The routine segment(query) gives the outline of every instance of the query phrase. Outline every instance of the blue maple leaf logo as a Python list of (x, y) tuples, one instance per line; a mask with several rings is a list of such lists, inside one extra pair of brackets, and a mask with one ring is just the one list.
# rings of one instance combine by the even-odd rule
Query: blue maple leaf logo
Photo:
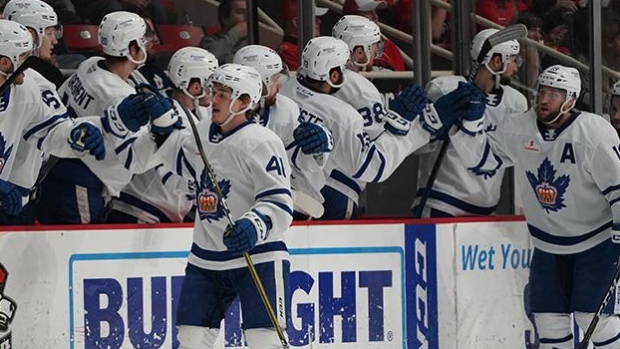
[(13, 149), (13, 145), (9, 146), (11, 147), (6, 148), (7, 144), (6, 140), (5, 139), (1, 133), (0, 135), (0, 172), (1, 174), (3, 170), (5, 166), (4, 166), (8, 161)]
[(570, 183), (570, 175), (562, 175), (555, 179), (556, 171), (553, 166), (546, 157), (538, 168), (536, 177), (531, 171), (526, 171), (527, 178), (535, 192), (538, 200), (547, 213), (550, 211), (556, 212), (567, 205), (564, 204), (564, 195)]
[[(206, 220), (211, 223), (225, 216), (223, 207), (215, 189), (204, 169), (201, 174), (200, 181), (197, 186), (196, 204), (201, 220)], [(231, 187), (230, 181), (225, 179), (217, 181), (222, 193), (225, 200), (227, 198)]]

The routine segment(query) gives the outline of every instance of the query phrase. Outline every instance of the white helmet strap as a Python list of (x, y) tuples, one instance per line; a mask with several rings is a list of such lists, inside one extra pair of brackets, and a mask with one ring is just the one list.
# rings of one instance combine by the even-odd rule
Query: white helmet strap
[(137, 44), (137, 45), (139, 48), (144, 54), (144, 58), (141, 60), (135, 60), (132, 56), (130, 51), (127, 56), (128, 60), (135, 64), (139, 66), (140, 65), (144, 64), (146, 62), (148, 55), (148, 54), (145, 47), (144, 48), (141, 44)]

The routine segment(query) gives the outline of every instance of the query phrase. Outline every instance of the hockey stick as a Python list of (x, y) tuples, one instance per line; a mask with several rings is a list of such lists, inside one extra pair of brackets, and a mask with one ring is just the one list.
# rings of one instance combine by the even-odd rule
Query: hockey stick
[[(482, 62), (489, 52), (493, 47), (504, 42), (525, 38), (527, 35), (527, 28), (522, 24), (516, 24), (505, 28), (490, 36), (484, 42), (476, 59), (473, 63), (469, 78), (470, 83), (473, 83), (475, 77)], [(423, 192), (419, 203), (415, 208), (413, 213), (415, 218), (421, 218), (423, 213), (424, 208), (432, 190), (432, 188), (450, 143), (451, 143), (449, 138), (444, 141), (432, 169)]]
[(34, 61), (39, 59), (41, 59), (33, 55), (31, 55), (12, 73), (9, 76), (5, 81), (0, 87), (0, 96), (2, 96), (11, 86), (20, 74), (22, 73), (32, 65)]
[(615, 273), (612, 279), (609, 287), (600, 303), (599, 307), (584, 334), (584, 338), (582, 340), (574, 349), (588, 349), (589, 342), (602, 314), (608, 303), (612, 295), (616, 289), (616, 286), (620, 278), (620, 258), (616, 267)]
[[(186, 107), (179, 103), (184, 112), (187, 114), (192, 133), (195, 141), (202, 161), (210, 181), (211, 181), (218, 196), (223, 209), (231, 227), (235, 227), (235, 224), (220, 187), (213, 169), (208, 161), (202, 145), (196, 125), (192, 118), (192, 114), (188, 111)], [(278, 336), (283, 348), (288, 349), (289, 345), (283, 330), (280, 325), (266, 293), (263, 285), (258, 275), (253, 262), (248, 252), (244, 252), (243, 255), (252, 278), (272, 324), (276, 330)]]
[(322, 204), (318, 201), (303, 192), (291, 188), (292, 199), (295, 211), (302, 213), (314, 218), (320, 218), (324, 213), (324, 208)]

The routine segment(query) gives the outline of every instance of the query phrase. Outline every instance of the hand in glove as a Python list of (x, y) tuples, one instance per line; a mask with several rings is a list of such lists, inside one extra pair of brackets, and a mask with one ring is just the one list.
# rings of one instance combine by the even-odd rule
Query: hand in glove
[(144, 94), (133, 94), (128, 96), (116, 105), (107, 108), (102, 119), (102, 123), (106, 132), (114, 134), (115, 136), (123, 138), (127, 135), (129, 131), (134, 132), (138, 131), (143, 126), (147, 124), (151, 120), (148, 110), (145, 106), (145, 99), (149, 96)]
[(415, 83), (408, 86), (390, 102), (390, 109), (395, 112), (408, 121), (413, 121), (426, 107), (430, 102), (423, 88), (418, 84)]
[(16, 216), (21, 212), (22, 208), (22, 196), (21, 191), (18, 187), (11, 183), (0, 179), (0, 209), (4, 212), (9, 215)]
[(268, 233), (272, 226), (271, 219), (267, 216), (262, 214), (255, 210), (248, 212), (235, 221), (234, 227), (228, 226), (224, 234), (223, 241), (228, 250), (236, 254), (239, 254), (250, 251), (256, 244), (259, 239), (262, 241), (266, 239)]
[(70, 131), (68, 142), (72, 148), (81, 151), (87, 151), (98, 160), (103, 160), (105, 157), (106, 151), (103, 137), (101, 131), (92, 123), (88, 121), (78, 121), (74, 127)]
[(334, 141), (331, 132), (325, 127), (319, 124), (307, 122), (300, 122), (300, 124), (294, 131), (293, 135), (295, 140), (300, 147), (303, 153), (308, 154), (318, 154), (332, 151), (334, 146)]

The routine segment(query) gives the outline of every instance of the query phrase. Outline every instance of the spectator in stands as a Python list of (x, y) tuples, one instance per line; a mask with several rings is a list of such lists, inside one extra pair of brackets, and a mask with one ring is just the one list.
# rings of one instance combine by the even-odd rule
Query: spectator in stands
[[(412, 22), (413, 0), (399, 0), (394, 6), (396, 14), (397, 27), (401, 30), (409, 34), (413, 34)], [(431, 9), (431, 29), (432, 41), (435, 43), (443, 41), (444, 35), (446, 30), (445, 25), (448, 13), (444, 8), (432, 6)]]
[[(299, 22), (297, 16), (297, 0), (285, 0), (281, 15), (283, 20), (283, 26), (284, 34), (282, 43), (276, 48), (276, 52), (279, 54), (283, 61), (287, 66), (289, 70), (297, 70), (299, 65), (298, 28)], [(320, 31), (321, 21), (319, 17), (325, 15), (329, 10), (325, 8), (315, 7), (315, 30), (314, 37), (320, 35)]]
[(221, 0), (218, 9), (218, 20), (221, 27), (221, 31), (213, 35), (205, 36), (199, 45), (216, 56), (220, 65), (232, 62), (235, 52), (240, 48), (247, 45), (246, 0)]
[[(520, 80), (528, 86), (534, 87), (541, 71), (540, 66), (540, 57), (537, 47), (526, 44), (521, 46), (521, 55), (524, 59), (526, 65), (525, 69), (520, 69), (518, 73)], [(542, 29), (543, 23), (541, 18), (533, 12), (526, 11), (520, 13), (517, 17), (515, 23), (523, 24), (527, 27), (528, 33), (527, 37), (532, 40), (538, 42), (542, 41), (543, 37)]]
[[(481, 16), (489, 20), (502, 26), (507, 26), (511, 24), (519, 13), (518, 4), (525, 8), (525, 5), (522, 0), (515, 1), (511, 0), (478, 0), (476, 6), (476, 13)], [(487, 28), (480, 25), (480, 29)]]
[[(562, 53), (568, 55), (573, 55), (573, 39), (571, 35), (570, 28), (572, 24), (572, 12), (562, 7), (557, 7), (553, 9), (543, 17), (543, 40), (545, 45)], [(553, 56), (549, 55), (543, 55), (541, 58), (541, 68), (544, 69), (550, 66), (563, 63)]]
[[(365, 0), (345, 0), (342, 13), (344, 15), (359, 15), (367, 18), (375, 22), (378, 22), (377, 10), (385, 9), (388, 5), (385, 1)], [(400, 54), (400, 51), (396, 45), (392, 41), (385, 37), (383, 55), (380, 57), (375, 59), (374, 64), (375, 68), (397, 71), (404, 71), (405, 67), (404, 62)]]

